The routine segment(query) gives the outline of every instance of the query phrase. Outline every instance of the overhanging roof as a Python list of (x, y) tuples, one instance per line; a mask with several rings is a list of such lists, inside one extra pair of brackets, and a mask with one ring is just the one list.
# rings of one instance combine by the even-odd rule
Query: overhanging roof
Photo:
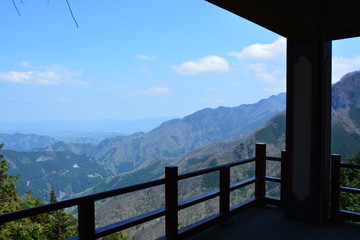
[(323, 36), (328, 40), (333, 40), (360, 36), (360, 0), (338, 0), (334, 1), (316, 0), (205, 0), (266, 28), (287, 38), (293, 38), (315, 36)]

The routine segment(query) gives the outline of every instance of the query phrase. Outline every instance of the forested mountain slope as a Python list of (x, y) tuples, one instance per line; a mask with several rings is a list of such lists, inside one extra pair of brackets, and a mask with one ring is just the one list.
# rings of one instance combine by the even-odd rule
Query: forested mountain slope
[(162, 157), (177, 157), (189, 151), (206, 145), (213, 142), (227, 140), (244, 136), (263, 124), (276, 113), (285, 109), (285, 94), (279, 94), (252, 104), (241, 105), (237, 107), (221, 107), (214, 109), (204, 109), (181, 119), (175, 119), (165, 122), (153, 130), (147, 133), (139, 133), (128, 136), (121, 136), (105, 140), (100, 143), (96, 149), (96, 153), (93, 155), (98, 162), (104, 164), (108, 167), (115, 173), (120, 173), (132, 170), (145, 165), (150, 162)]
[(2, 153), (9, 166), (9, 173), (14, 176), (20, 174), (19, 182), (15, 184), (20, 195), (24, 195), (28, 191), (32, 191), (33, 196), (45, 202), (49, 201), (49, 194), (52, 188), (53, 188), (59, 199), (66, 198), (75, 193), (81, 192), (97, 184), (100, 180), (108, 178), (110, 174), (103, 166), (98, 164), (92, 159), (84, 155), (77, 155), (71, 152), (63, 152), (59, 151), (55, 152), (18, 152), (11, 150), (3, 150)]

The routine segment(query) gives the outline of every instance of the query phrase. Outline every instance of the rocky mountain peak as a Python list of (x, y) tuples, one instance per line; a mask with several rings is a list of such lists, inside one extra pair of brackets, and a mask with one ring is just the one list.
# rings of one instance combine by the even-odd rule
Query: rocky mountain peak
[(360, 71), (355, 71), (347, 74), (342, 77), (339, 82), (338, 82), (333, 85), (332, 94), (332, 105), (334, 110), (344, 109), (348, 109), (351, 107), (360, 108)]

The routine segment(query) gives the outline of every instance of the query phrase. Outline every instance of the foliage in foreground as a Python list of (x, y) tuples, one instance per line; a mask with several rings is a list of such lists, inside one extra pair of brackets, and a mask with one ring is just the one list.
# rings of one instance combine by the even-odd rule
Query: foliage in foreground
[[(46, 240), (51, 239), (58, 240), (68, 238), (77, 234), (77, 221), (71, 214), (62, 209), (53, 212), (41, 214), (28, 218), (21, 219), (4, 224), (0, 226), (0, 240), (6, 240), (10, 239), (17, 240)], [(19, 176), (9, 176), (7, 162), (3, 158), (3, 154), (0, 154), (0, 214), (2, 214), (38, 206), (43, 205), (41, 201), (32, 197), (31, 192), (28, 192), (24, 198), (19, 197), (14, 185), (18, 180)], [(105, 240), (128, 240), (129, 238), (127, 234), (119, 232), (102, 239)], [(57, 201), (54, 190), (51, 190), (50, 195), (50, 202), (53, 203)], [(0, 149), (4, 146), (0, 145)]]
[[(342, 192), (340, 198), (341, 196), (341, 208), (347, 210), (356, 212), (360, 212), (360, 194), (356, 194), (346, 193)], [(348, 169), (343, 172), (343, 173), (341, 177), (341, 185), (348, 187), (350, 187), (360, 189), (360, 170), (358, 169)], [(348, 159), (348, 163), (353, 164), (360, 164), (360, 149), (359, 151), (356, 155), (351, 158)]]

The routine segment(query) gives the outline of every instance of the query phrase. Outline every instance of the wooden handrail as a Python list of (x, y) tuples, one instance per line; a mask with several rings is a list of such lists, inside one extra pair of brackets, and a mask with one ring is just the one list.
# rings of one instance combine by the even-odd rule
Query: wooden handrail
[(344, 168), (353, 169), (360, 169), (360, 165), (358, 164), (352, 164), (344, 163), (340, 163), (340, 167)]
[[(279, 161), (284, 162), (284, 157), (270, 157), (266, 156), (266, 144), (256, 144), (256, 155), (255, 157), (192, 172), (179, 175), (177, 167), (173, 166), (165, 168), (165, 178), (135, 185), (99, 193), (77, 198), (44, 205), (37, 207), (0, 215), (0, 224), (31, 216), (74, 206), (78, 206), (78, 235), (68, 239), (83, 239), (90, 240), (102, 237), (154, 219), (160, 217), (165, 216), (165, 235), (164, 239), (177, 239), (192, 235), (201, 229), (205, 229), (224, 220), (245, 209), (262, 203), (281, 205), (281, 199), (271, 198), (265, 196), (265, 181), (274, 181), (282, 183), (282, 179), (271, 177), (265, 177), (266, 164), (266, 160)], [(105, 199), (111, 197), (146, 189), (161, 185), (165, 185), (165, 208), (156, 210), (97, 229), (95, 227), (95, 201)], [(178, 181), (210, 173), (215, 171), (219, 171), (219, 189), (178, 203)], [(213, 198), (219, 197), (219, 213), (213, 215), (188, 226), (178, 231), (178, 211)], [(230, 184), (230, 168), (255, 161), (255, 177), (247, 179), (237, 183)], [(255, 197), (247, 200), (237, 205), (230, 207), (230, 192), (250, 184), (255, 184)]]

